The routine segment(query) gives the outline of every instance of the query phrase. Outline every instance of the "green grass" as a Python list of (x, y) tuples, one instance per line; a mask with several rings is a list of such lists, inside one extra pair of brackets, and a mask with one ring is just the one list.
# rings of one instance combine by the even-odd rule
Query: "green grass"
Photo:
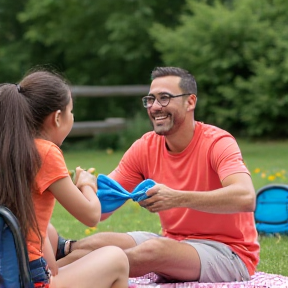
[(259, 239), (261, 251), (260, 249), (260, 262), (258, 266), (258, 270), (261, 271), (274, 274), (278, 274), (288, 276), (288, 236), (276, 236), (274, 237), (260, 236)]
[[(151, 231), (157, 233), (160, 231), (160, 224), (157, 215), (150, 213), (132, 201), (128, 201), (123, 207), (117, 211), (108, 219), (98, 224), (96, 230), (88, 228), (76, 220), (57, 203), (51, 221), (57, 229), (59, 233), (65, 237), (79, 239), (91, 234), (106, 231), (123, 232), (137, 230), (142, 230)], [(285, 174), (288, 161), (288, 142), (268, 142), (262, 143), (260, 142), (254, 143), (241, 140), (238, 142), (242, 152), (244, 161), (251, 172), (254, 185), (256, 191), (265, 185), (271, 183), (288, 183)], [(288, 276), (288, 236), (276, 237), (265, 237), (261, 236), (259, 240), (261, 247), (260, 263), (257, 269), (260, 271)], [(76, 165), (84, 168), (95, 167), (98, 173), (107, 174), (116, 167), (124, 152), (119, 152), (107, 153), (107, 151), (92, 151), (64, 152), (64, 156), (69, 169), (75, 169)], [(277, 178), (272, 181), (268, 181), (268, 176), (275, 175), (281, 171), (281, 177), (275, 176)], [(260, 169), (261, 173), (253, 173), (256, 168)]]
[[(113, 170), (117, 165), (123, 154), (123, 152), (114, 152), (111, 150), (105, 151), (95, 151), (92, 150), (88, 151), (65, 152), (64, 153), (65, 160), (69, 169), (75, 169), (75, 167), (80, 166), (85, 169), (92, 167), (96, 168), (97, 173), (107, 174)], [(110, 151), (113, 153), (108, 152)]]
[[(238, 142), (242, 152), (245, 164), (249, 169), (251, 173), (254, 186), (256, 190), (270, 183), (288, 183), (288, 172), (287, 168), (288, 160), (288, 141), (278, 142), (267, 142), (263, 143), (259, 142), (253, 143), (242, 140)], [(281, 172), (281, 177), (276, 177), (275, 181), (270, 181), (267, 179), (269, 175), (274, 175), (278, 172)], [(261, 178), (260, 173), (257, 174), (253, 171), (258, 168), (262, 171), (260, 172), (265, 172), (266, 176), (265, 178)]]

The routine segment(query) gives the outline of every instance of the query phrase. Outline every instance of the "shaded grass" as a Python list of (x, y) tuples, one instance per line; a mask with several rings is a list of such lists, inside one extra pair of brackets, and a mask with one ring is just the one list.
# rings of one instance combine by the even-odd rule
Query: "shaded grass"
[[(125, 232), (127, 231), (140, 230), (150, 231), (155, 233), (159, 233), (161, 226), (156, 214), (152, 214), (142, 208), (136, 203), (128, 201), (108, 219), (98, 224), (96, 230), (88, 228), (75, 219), (57, 203), (52, 218), (52, 222), (62, 236), (75, 239), (79, 239), (91, 234), (106, 231)], [(255, 190), (257, 190), (267, 184), (272, 183), (266, 178), (261, 178), (259, 173), (252, 173), (257, 167), (264, 171), (285, 170), (288, 162), (288, 142), (270, 142), (262, 143), (260, 142), (254, 143), (239, 139), (238, 143), (242, 151), (244, 161), (251, 172)], [(261, 247), (260, 262), (257, 269), (264, 272), (288, 276), (288, 236), (276, 237), (267, 237), (261, 236), (259, 240)], [(76, 165), (84, 168), (95, 167), (98, 173), (107, 174), (116, 167), (124, 152), (98, 151), (89, 150), (89, 151), (64, 152), (64, 156), (69, 169), (75, 169)], [(282, 179), (281, 182), (288, 183), (287, 179)]]
[(267, 273), (278, 274), (288, 276), (288, 235), (282, 236), (277, 236), (260, 236), (259, 239), (261, 249), (260, 254), (260, 262), (258, 266), (258, 271), (262, 271)]

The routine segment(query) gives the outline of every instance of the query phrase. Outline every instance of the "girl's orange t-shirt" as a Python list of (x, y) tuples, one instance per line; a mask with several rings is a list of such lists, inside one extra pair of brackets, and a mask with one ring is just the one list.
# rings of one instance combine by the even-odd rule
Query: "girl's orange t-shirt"
[[(33, 200), (37, 221), (43, 242), (46, 236), (46, 231), (51, 218), (55, 202), (54, 195), (49, 190), (49, 186), (56, 181), (65, 177), (68, 177), (69, 175), (62, 152), (58, 146), (51, 142), (41, 139), (36, 139), (35, 142), (42, 161), (41, 167), (36, 177), (36, 184), (37, 190), (33, 192)], [(42, 249), (42, 243), (38, 236), (31, 230), (27, 238), (27, 245), (29, 258), (29, 262), (35, 260), (43, 256)]]

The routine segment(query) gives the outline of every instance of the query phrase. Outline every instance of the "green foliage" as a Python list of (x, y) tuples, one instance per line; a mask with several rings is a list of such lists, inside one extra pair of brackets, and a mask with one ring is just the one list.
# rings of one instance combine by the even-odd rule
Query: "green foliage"
[[(158, 21), (169, 27), (173, 27), (176, 23), (176, 15), (186, 1), (184, 0), (173, 1), (165, 0), (156, 1), (152, 0), (125, 0), (121, 1), (107, 0), (94, 1), (90, 0), (63, 0), (59, 1), (47, 0), (40, 1), (36, 0), (16, 0), (11, 5), (10, 0), (0, 0), (3, 5), (0, 11), (0, 26), (5, 40), (0, 49), (0, 81), (15, 82), (32, 66), (48, 64), (64, 73), (73, 85), (106, 85), (145, 84), (149, 83), (150, 72), (156, 64), (160, 63), (159, 53), (155, 51), (152, 40), (148, 33), (148, 29), (152, 26), (153, 22)], [(123, 114), (128, 114), (129, 119), (133, 117), (138, 106), (136, 97), (122, 98), (117, 97), (96, 99), (90, 98), (82, 98), (74, 109), (77, 120), (100, 120), (110, 117), (123, 117)]]
[[(40, 1), (36, 0), (0, 0), (0, 82), (17, 82), (26, 71), (33, 66), (47, 64), (60, 70), (74, 85), (103, 85), (148, 84), (151, 70), (156, 66), (167, 65), (181, 66), (191, 71), (196, 77), (199, 89), (196, 118), (207, 123), (215, 124), (237, 135), (264, 138), (284, 138), (288, 136), (288, 129), (286, 129), (288, 101), (287, 88), (288, 76), (288, 28), (286, 24), (288, 16), (287, 0), (264, 0), (260, 1), (248, 0), (179, 0), (175, 1), (163, 0), (124, 0), (120, 1), (108, 0), (63, 0), (59, 1), (49, 0)], [(133, 97), (91, 98), (79, 99), (74, 111), (78, 120), (97, 120), (109, 117), (123, 117), (133, 118), (138, 110), (139, 100)]]
[(138, 112), (133, 119), (129, 120), (127, 124), (127, 128), (124, 133), (121, 133), (119, 140), (119, 149), (123, 150), (127, 150), (132, 144), (135, 140), (139, 139), (145, 133), (152, 130), (152, 126), (149, 121), (148, 117), (146, 114), (146, 110), (142, 110), (145, 111), (145, 115), (142, 114), (144, 113)]
[(6, 0), (0, 0), (0, 39), (1, 43), (0, 48), (0, 82), (6, 82), (11, 83), (16, 82), (29, 66), (27, 62), (28, 62), (27, 54), (23, 53), (23, 46), (28, 50), (30, 49), (30, 45), (26, 41), (22, 41), (22, 36), (24, 28), (19, 22), (17, 18), (17, 14), (24, 9), (25, 0), (12, 1)]
[(209, 5), (204, 1), (187, 0), (187, 12), (180, 16), (181, 24), (174, 29), (168, 28), (161, 24), (155, 24), (149, 32), (155, 41), (155, 46), (160, 53), (165, 64), (183, 67), (192, 72), (196, 77), (199, 89), (199, 100), (196, 115), (199, 120), (217, 125), (239, 135), (255, 137), (284, 137), (288, 136), (288, 131), (286, 127), (288, 102), (287, 86), (288, 80), (288, 27), (285, 23), (288, 16), (287, 1), (283, 0), (259, 1), (250, 0), (234, 1), (224, 4), (215, 0), (213, 5)]
[(48, 62), (58, 66), (65, 71), (67, 76), (74, 84), (82, 85), (145, 84), (149, 79), (149, 73), (159, 58), (153, 47), (151, 39), (148, 34), (148, 29), (156, 20), (170, 27), (174, 25), (177, 18), (174, 13), (180, 10), (185, 1), (181, 0), (171, 3), (167, 0), (154, 1), (134, 0), (125, 0), (121, 1), (107, 0), (94, 1), (90, 0), (64, 0), (60, 1), (46, 0), (41, 1), (35, 0), (28, 0), (18, 19), (24, 27), (24, 39), (33, 44), (31, 58), (33, 62), (39, 64)]

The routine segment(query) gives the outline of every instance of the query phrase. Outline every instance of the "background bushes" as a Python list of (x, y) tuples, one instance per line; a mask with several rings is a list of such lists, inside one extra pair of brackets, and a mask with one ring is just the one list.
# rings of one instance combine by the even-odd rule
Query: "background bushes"
[[(155, 66), (168, 65), (179, 66), (187, 69), (195, 76), (198, 83), (198, 99), (196, 119), (222, 127), (237, 136), (265, 139), (287, 138), (288, 72), (288, 0), (217, 0), (173, 0), (118, 0), (64, 0), (60, 1), (48, 0), (15, 0), (12, 5), (10, 0), (0, 0), (0, 82), (16, 82), (28, 69), (37, 64), (48, 64), (63, 72), (73, 85), (114, 85), (149, 84), (150, 72)], [(122, 117), (133, 119), (142, 108), (139, 97), (103, 98), (76, 99), (75, 112), (77, 120), (99, 120), (109, 117)]]
[(235, 134), (249, 137), (286, 138), (288, 134), (287, 124), (288, 94), (288, 26), (284, 24), (288, 18), (288, 2), (283, 0), (267, 1), (244, 0), (238, 1), (228, 1), (224, 4), (217, 1), (211, 6), (202, 1), (187, 0), (187, 11), (180, 16), (180, 24), (174, 29), (168, 28), (161, 24), (155, 24), (149, 32), (155, 41), (156, 49), (161, 52), (163, 62), (167, 65), (180, 66), (188, 69), (195, 75), (199, 89), (198, 106), (196, 115), (199, 120), (218, 125)]

